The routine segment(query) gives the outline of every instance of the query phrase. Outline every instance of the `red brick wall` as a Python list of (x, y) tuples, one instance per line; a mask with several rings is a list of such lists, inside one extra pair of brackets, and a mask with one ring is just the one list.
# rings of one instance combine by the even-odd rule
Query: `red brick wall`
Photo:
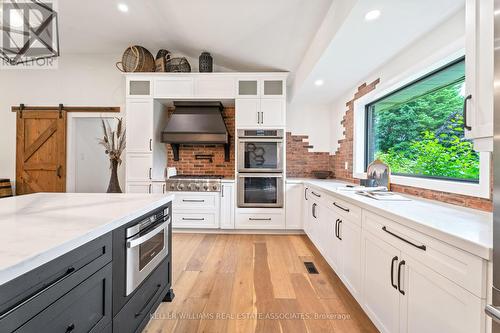
[[(374, 89), (379, 82), (379, 78), (370, 84), (364, 84), (359, 87), (352, 100), (346, 103), (347, 111), (341, 122), (344, 128), (344, 138), (338, 141), (339, 147), (335, 154), (330, 156), (330, 167), (336, 179), (359, 183), (359, 179), (352, 178), (353, 148), (353, 117), (354, 113), (353, 106), (353, 102)], [(413, 195), (457, 205), (488, 211), (492, 211), (492, 200), (437, 191), (400, 185), (391, 184), (391, 190), (402, 193)], [(348, 162), (348, 170), (345, 169), (345, 162)]]
[(309, 152), (309, 149), (314, 147), (308, 143), (308, 136), (300, 135), (293, 135), (289, 131), (286, 134), (286, 153), (287, 153), (286, 157), (287, 161), (286, 172), (288, 177), (313, 178), (312, 171), (317, 170), (330, 170), (329, 165), (329, 152)]
[[(226, 177), (235, 177), (235, 111), (234, 107), (226, 107), (223, 111), (223, 117), (229, 132), (231, 145), (230, 150), (230, 161), (225, 163), (224, 156), (224, 145), (181, 145), (179, 155), (179, 161), (174, 161), (171, 145), (167, 145), (167, 163), (169, 167), (176, 167), (178, 174), (214, 175), (222, 175)], [(196, 160), (195, 157), (198, 154), (214, 154), (213, 162), (206, 160)], [(173, 113), (174, 109), (169, 109), (169, 114)]]

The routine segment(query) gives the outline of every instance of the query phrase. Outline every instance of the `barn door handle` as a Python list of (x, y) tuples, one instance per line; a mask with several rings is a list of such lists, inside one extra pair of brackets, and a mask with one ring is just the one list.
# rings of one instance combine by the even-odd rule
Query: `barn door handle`
[(58, 178), (61, 178), (62, 177), (61, 173), (62, 169), (62, 167), (63, 166), (59, 165), (56, 170), (56, 174)]

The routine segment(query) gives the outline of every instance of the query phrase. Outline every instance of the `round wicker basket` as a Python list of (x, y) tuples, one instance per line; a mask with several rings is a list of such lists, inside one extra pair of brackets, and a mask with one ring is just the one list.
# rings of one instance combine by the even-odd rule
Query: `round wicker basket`
[(129, 47), (124, 51), (121, 62), (117, 62), (116, 66), (120, 71), (125, 72), (155, 72), (155, 61), (153, 55), (145, 48), (141, 46), (135, 45)]

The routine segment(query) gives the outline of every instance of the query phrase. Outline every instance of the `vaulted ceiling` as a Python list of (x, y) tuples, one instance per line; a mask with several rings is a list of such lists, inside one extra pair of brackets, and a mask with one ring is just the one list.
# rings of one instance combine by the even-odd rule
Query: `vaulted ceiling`
[[(211, 52), (219, 69), (242, 71), (289, 71), (291, 75), (290, 85), (293, 97), (302, 100), (313, 100), (319, 103), (328, 103), (341, 93), (346, 91), (416, 40), (430, 31), (465, 5), (463, 0), (246, 0), (81, 0), (58, 0), (60, 19), (61, 50), (63, 55), (69, 53), (116, 53), (118, 57), (127, 46), (134, 44), (143, 45), (154, 54), (161, 47), (195, 59), (203, 51)], [(378, 8), (382, 13), (378, 20), (369, 23), (364, 20), (365, 13)], [(119, 4), (127, 4), (128, 12), (122, 12), (117, 9)], [(318, 78), (325, 82), (321, 88), (313, 84)]]

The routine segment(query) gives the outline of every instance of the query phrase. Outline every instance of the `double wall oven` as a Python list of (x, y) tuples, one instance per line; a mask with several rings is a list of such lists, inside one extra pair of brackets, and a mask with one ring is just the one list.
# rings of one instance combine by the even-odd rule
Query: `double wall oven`
[(283, 182), (284, 162), (284, 130), (280, 129), (241, 129), (237, 131), (238, 137), (238, 207), (270, 208), (283, 207), (283, 196), (284, 186)]

